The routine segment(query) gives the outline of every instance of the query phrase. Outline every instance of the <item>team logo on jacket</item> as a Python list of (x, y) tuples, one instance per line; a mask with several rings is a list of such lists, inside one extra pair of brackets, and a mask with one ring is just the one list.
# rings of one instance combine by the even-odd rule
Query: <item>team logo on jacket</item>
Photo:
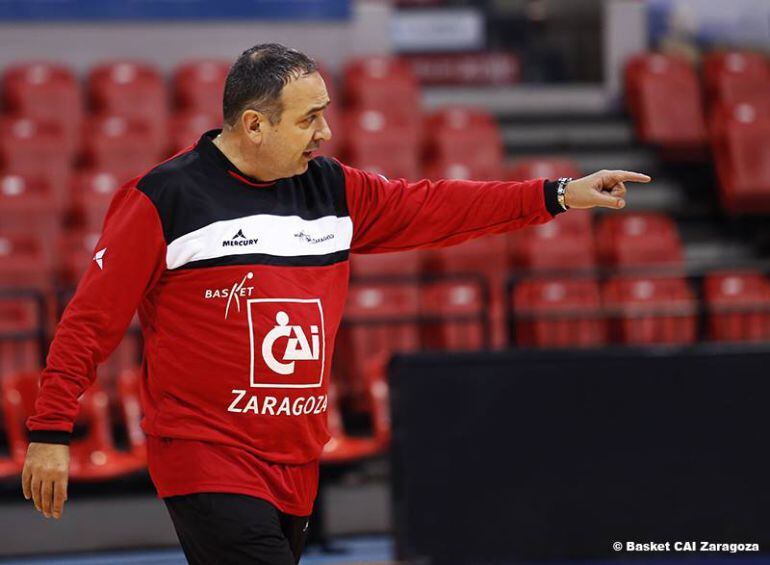
[(204, 299), (214, 299), (227, 298), (224, 315), (226, 320), (231, 310), (231, 306), (234, 306), (237, 312), (241, 312), (241, 302), (240, 298), (246, 298), (252, 296), (254, 286), (245, 286), (247, 281), (251, 280), (254, 276), (252, 272), (248, 272), (239, 283), (234, 283), (230, 288), (212, 289), (208, 289), (204, 290)]
[(322, 243), (329, 240), (334, 239), (335, 235), (334, 233), (330, 233), (322, 236), (316, 237), (312, 235), (307, 233), (303, 230), (300, 230), (300, 232), (294, 234), (294, 237), (299, 239), (307, 243), (312, 244), (317, 244)]
[(253, 245), (258, 243), (258, 238), (253, 239), (247, 238), (244, 234), (242, 229), (239, 229), (237, 233), (231, 238), (222, 241), (222, 247), (244, 246), (248, 246)]
[(251, 387), (289, 388), (310, 388), (321, 387), (325, 364), (325, 343), (323, 311), (320, 299), (264, 299), (248, 299), (248, 317), (251, 348), (250, 375)]

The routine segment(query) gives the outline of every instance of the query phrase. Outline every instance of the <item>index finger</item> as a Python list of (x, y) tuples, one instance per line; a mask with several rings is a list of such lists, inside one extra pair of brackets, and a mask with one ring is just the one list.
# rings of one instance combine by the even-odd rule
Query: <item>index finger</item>
[(646, 174), (628, 171), (621, 170), (611, 171), (612, 176), (615, 178), (616, 182), (632, 182), (647, 183), (651, 181), (651, 177)]

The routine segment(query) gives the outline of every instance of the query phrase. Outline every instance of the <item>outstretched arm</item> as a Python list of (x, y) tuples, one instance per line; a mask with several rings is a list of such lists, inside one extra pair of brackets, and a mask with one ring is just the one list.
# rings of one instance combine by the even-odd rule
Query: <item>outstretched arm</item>
[[(540, 179), (522, 182), (502, 181), (483, 182), (454, 180), (408, 182), (402, 179), (390, 180), (384, 177), (342, 165), (345, 178), (348, 209), (354, 226), (351, 250), (358, 253), (381, 253), (429, 247), (445, 247), (488, 234), (503, 233), (534, 224), (544, 223), (566, 210), (559, 204), (557, 190), (560, 183)], [(573, 181), (566, 186), (564, 201), (568, 208), (589, 208), (599, 206), (619, 208), (624, 206), (625, 182), (649, 182), (649, 176), (621, 171), (602, 171)]]

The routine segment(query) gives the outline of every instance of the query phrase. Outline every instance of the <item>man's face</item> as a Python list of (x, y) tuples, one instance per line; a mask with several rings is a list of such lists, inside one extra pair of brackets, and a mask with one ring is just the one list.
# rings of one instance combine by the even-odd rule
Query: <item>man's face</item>
[(318, 72), (290, 81), (282, 90), (282, 98), (283, 112), (278, 122), (273, 124), (265, 120), (261, 143), (259, 147), (260, 161), (266, 164), (271, 178), (284, 178), (303, 173), (307, 170), (308, 162), (314, 157), (313, 152), (319, 148), (321, 142), (331, 139), (331, 131), (324, 116), (324, 110), (330, 101), (324, 81)]

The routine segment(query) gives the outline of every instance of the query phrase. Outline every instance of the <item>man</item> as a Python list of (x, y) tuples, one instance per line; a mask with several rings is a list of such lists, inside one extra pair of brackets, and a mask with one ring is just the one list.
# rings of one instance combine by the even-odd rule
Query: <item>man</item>
[(332, 136), (323, 114), (330, 101), (314, 62), (303, 54), (272, 43), (250, 48), (234, 63), (227, 78), (223, 104), (224, 130), (205, 133), (197, 144), (128, 183), (114, 196), (93, 261), (59, 323), (41, 380), (35, 415), (29, 419), (30, 442), (22, 478), (24, 495), (47, 517), (60, 518), (67, 495), (69, 440), (81, 393), (93, 382), (96, 365), (106, 359), (120, 341), (137, 307), (145, 340), (142, 389), (143, 427), (148, 437), (148, 468), (159, 495), (163, 498), (190, 563), (297, 563), (317, 488), (319, 455), (329, 437), (326, 426), (327, 393), (334, 339), (342, 314), (349, 276), (348, 253), (375, 253), (454, 244), (476, 237), (548, 221), (568, 208), (624, 207), (625, 181), (649, 182), (645, 174), (603, 171), (572, 182), (391, 181), (312, 154)]

